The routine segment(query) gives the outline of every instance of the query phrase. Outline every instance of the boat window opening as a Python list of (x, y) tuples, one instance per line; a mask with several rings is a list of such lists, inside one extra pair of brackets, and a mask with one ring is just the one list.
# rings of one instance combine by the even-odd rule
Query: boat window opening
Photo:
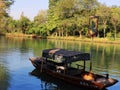
[(56, 71), (60, 73), (63, 71), (65, 73), (66, 68), (63, 66), (57, 66), (56, 64)]

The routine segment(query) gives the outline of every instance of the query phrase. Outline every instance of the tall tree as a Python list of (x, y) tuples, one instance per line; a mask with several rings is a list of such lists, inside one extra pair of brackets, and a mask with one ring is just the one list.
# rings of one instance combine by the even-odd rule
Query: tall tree
[(3, 25), (3, 20), (5, 20), (5, 24), (7, 24), (6, 20), (7, 21), (8, 20), (4, 18), (7, 17), (8, 17), (8, 13), (10, 5), (12, 5), (14, 1), (12, 0), (0, 0), (0, 24), (1, 22), (0, 30), (3, 30), (0, 32), (3, 32), (5, 28), (2, 28), (6, 25)]
[(118, 7), (112, 7), (111, 22), (114, 28), (114, 39), (116, 39), (116, 35), (118, 30), (117, 29), (117, 28), (120, 24), (120, 8)]
[(50, 31), (54, 30), (57, 26), (57, 23), (56, 22), (58, 18), (57, 17), (55, 14), (57, 6), (58, 5), (56, 5), (59, 0), (49, 0), (49, 5), (48, 16), (47, 29)]
[(70, 0), (72, 1), (66, 0), (59, 0), (61, 1), (57, 2), (57, 6), (55, 14), (57, 16), (57, 20), (56, 24), (57, 22), (57, 27), (58, 31), (56, 32), (59, 32), (59, 36), (61, 34), (63, 37), (64, 32), (67, 37), (69, 32), (70, 33), (72, 30), (70, 30), (74, 28), (72, 28), (74, 23), (74, 19), (72, 18), (74, 18), (75, 10), (75, 1), (77, 0)]
[(27, 30), (30, 30), (28, 29), (30, 21), (27, 17), (25, 17), (23, 12), (22, 11), (19, 22), (20, 23), (20, 27), (23, 34), (26, 34)]
[(101, 5), (103, 4), (99, 5), (98, 9), (97, 7), (96, 13), (100, 18), (99, 17), (100, 21), (99, 19), (101, 25), (102, 25), (104, 35), (104, 39), (106, 35), (105, 36), (106, 32), (106, 28), (108, 27), (108, 23), (110, 19), (111, 15), (111, 8), (106, 6), (107, 5)]
[(34, 17), (34, 23), (36, 23), (38, 25), (44, 23), (48, 22), (47, 21), (47, 11), (45, 10), (41, 10), (38, 14), (38, 15)]
[(14, 1), (12, 0), (0, 0), (0, 19), (4, 16), (8, 16), (8, 13), (10, 5), (12, 5)]
[(85, 10), (87, 12), (85, 13), (89, 13), (85, 15), (90, 15), (90, 16), (95, 14), (96, 8), (97, 8), (99, 3), (98, 2), (97, 0), (79, 0), (79, 4), (80, 4), (81, 11)]
[(39, 14), (34, 17), (34, 22), (33, 20), (32, 26), (29, 30), (28, 33), (30, 34), (31, 33), (36, 34), (41, 36), (45, 36), (46, 34), (47, 29), (46, 31), (47, 16), (47, 11), (46, 10), (42, 10), (38, 13)]
[(77, 0), (60, 0), (57, 4), (57, 12), (56, 12), (58, 15), (60, 19), (64, 19), (73, 17), (73, 16), (75, 12), (75, 1)]

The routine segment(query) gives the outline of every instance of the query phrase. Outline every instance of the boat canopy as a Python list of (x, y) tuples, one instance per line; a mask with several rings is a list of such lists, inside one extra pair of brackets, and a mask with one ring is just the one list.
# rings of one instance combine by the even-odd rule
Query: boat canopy
[(43, 50), (42, 55), (43, 57), (51, 59), (55, 61), (55, 62), (62, 63), (69, 63), (77, 61), (80, 61), (85, 60), (83, 61), (88, 60), (90, 60), (90, 53), (85, 53), (77, 51), (73, 51), (62, 49), (56, 48), (54, 49), (49, 49)]

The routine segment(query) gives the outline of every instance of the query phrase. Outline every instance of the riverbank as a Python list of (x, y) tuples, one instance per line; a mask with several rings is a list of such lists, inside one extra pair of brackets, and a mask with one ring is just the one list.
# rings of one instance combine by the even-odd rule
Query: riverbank
[(120, 44), (120, 39), (112, 40), (111, 40), (107, 38), (98, 38), (96, 37), (92, 39), (91, 38), (87, 38), (83, 37), (83, 38), (71, 36), (67, 37), (60, 37), (48, 36), (47, 39), (53, 39), (57, 40), (55, 39), (60, 40), (65, 40), (76, 41), (87, 42), (91, 42), (91, 41), (95, 43), (100, 43), (113, 44)]
[(34, 34), (28, 34), (16, 33), (6, 33), (5, 36), (8, 37), (12, 37), (10, 38), (14, 37), (25, 38), (43, 38), (40, 36), (38, 36)]
[[(120, 44), (120, 39), (112, 40), (111, 38), (111, 40), (107, 38), (98, 38), (96, 37), (92, 39), (91, 38), (81, 37), (83, 38), (73, 36), (63, 37), (49, 36), (47, 36), (46, 39), (50, 39), (59, 40), (65, 40), (76, 41), (87, 42), (91, 42), (91, 41), (95, 43), (100, 43), (113, 44)], [(32, 34), (33, 35), (23, 34), (14, 33), (10, 34), (12, 33), (8, 33), (4, 35), (7, 37), (11, 37), (12, 38), (13, 37), (24, 38), (37, 39), (35, 38), (39, 39), (43, 39), (41, 38), (43, 37), (39, 36)]]

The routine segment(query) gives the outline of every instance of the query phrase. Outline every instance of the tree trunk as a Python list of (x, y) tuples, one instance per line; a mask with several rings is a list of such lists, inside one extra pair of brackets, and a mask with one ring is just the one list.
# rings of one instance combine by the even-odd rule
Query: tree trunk
[(64, 35), (64, 31), (62, 29), (62, 38)]
[(103, 21), (104, 31), (104, 39), (105, 37), (106, 29), (106, 25), (107, 21)]
[(55, 36), (57, 37), (57, 32), (55, 32)]
[(82, 33), (83, 29), (79, 31), (80, 38), (82, 38)]
[(66, 30), (66, 37), (68, 37), (68, 34)]
[(105, 32), (106, 28), (104, 28), (104, 37), (105, 39), (105, 34), (106, 30)]
[(59, 37), (61, 36), (61, 31), (59, 30), (58, 29)]
[(115, 25), (115, 29), (114, 38), (116, 41), (116, 32), (117, 30)]

